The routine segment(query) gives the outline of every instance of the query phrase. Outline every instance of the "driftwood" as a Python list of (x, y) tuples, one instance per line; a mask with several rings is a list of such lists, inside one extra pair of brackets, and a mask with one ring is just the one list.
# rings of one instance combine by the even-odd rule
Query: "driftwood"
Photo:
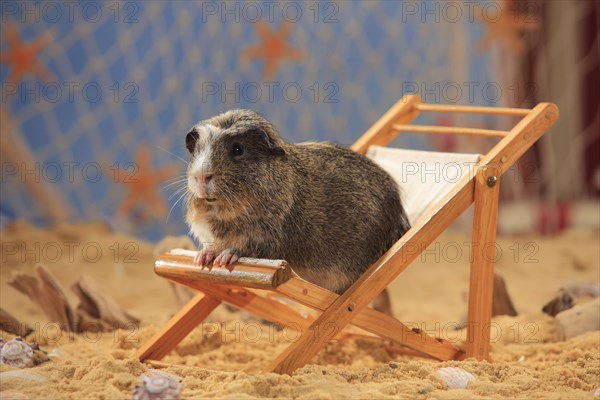
[(570, 309), (559, 313), (556, 316), (556, 321), (557, 325), (556, 334), (557, 340), (566, 340), (586, 332), (600, 330), (600, 298), (596, 298), (595, 300), (585, 303), (576, 305)]
[(101, 290), (97, 283), (87, 276), (82, 275), (71, 288), (79, 298), (80, 303), (77, 309), (80, 324), (84, 325), (88, 325), (92, 323), (103, 325), (103, 330), (126, 329), (132, 324), (139, 324), (139, 320), (126, 313), (115, 301)]
[(73, 330), (76, 320), (74, 314), (61, 285), (47, 269), (44, 265), (40, 264), (35, 266), (35, 270), (37, 277), (18, 272), (14, 274), (8, 284), (27, 296), (33, 303), (41, 309), (51, 322), (55, 322), (69, 330)]
[(8, 283), (29, 298), (34, 304), (38, 306), (52, 323), (56, 323), (70, 331), (81, 332), (89, 329), (93, 326), (95, 330), (100, 330), (104, 331), (128, 327), (131, 323), (136, 324), (140, 321), (127, 314), (113, 299), (103, 292), (91, 278), (82, 275), (72, 287), (80, 302), (75, 313), (69, 302), (61, 285), (47, 269), (44, 265), (39, 264), (35, 266), (36, 276), (32, 276), (22, 273), (16, 273)]
[(594, 298), (600, 296), (600, 285), (596, 283), (587, 282), (577, 283), (564, 284), (558, 291), (554, 298), (542, 307), (543, 312), (551, 316), (555, 316), (561, 312), (569, 309), (587, 298)]
[(547, 314), (554, 317), (561, 312), (569, 309), (573, 307), (575, 303), (573, 296), (569, 291), (565, 291), (564, 289), (560, 289), (556, 296), (542, 308), (542, 311)]
[(517, 312), (512, 302), (507, 290), (505, 282), (501, 275), (495, 272), (494, 277), (493, 302), (492, 305), (492, 316), (507, 315), (512, 316), (516, 316)]
[(25, 337), (31, 333), (34, 330), (26, 324), (20, 322), (13, 316), (8, 312), (2, 308), (0, 308), (0, 330), (16, 335), (16, 336)]

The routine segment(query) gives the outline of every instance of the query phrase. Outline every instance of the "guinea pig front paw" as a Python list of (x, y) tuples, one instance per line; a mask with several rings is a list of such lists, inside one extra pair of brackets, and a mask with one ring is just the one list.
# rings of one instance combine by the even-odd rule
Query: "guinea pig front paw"
[(213, 248), (207, 247), (209, 248), (204, 248), (198, 252), (193, 261), (194, 265), (202, 268), (207, 267), (210, 271), (213, 266), (212, 260), (215, 258), (216, 252)]
[(217, 256), (212, 265), (218, 266), (219, 265), (227, 268), (231, 270), (234, 268), (229, 266), (231, 266), (237, 262), (241, 256), (238, 250), (229, 248), (223, 251)]

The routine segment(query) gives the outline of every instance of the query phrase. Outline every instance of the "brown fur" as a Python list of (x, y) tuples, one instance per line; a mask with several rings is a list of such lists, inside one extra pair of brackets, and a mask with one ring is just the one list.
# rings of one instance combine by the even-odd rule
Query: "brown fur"
[[(211, 231), (216, 250), (234, 249), (242, 256), (249, 257), (285, 259), (300, 277), (341, 294), (374, 262), (410, 228), (409, 223), (401, 203), (396, 183), (388, 174), (369, 159), (348, 149), (329, 143), (312, 143), (292, 144), (284, 142), (271, 124), (257, 113), (245, 110), (232, 110), (200, 123), (193, 128), (186, 138), (186, 144), (192, 155), (192, 163), (204, 146), (211, 146), (206, 165), (213, 178), (205, 188), (212, 202), (198, 198), (190, 187), (187, 205), (187, 221), (193, 233), (202, 240), (197, 228), (200, 224)], [(234, 145), (242, 146), (244, 153), (236, 156), (232, 149)], [(208, 124), (219, 129), (204, 129)], [(193, 178), (188, 183), (193, 186)]]

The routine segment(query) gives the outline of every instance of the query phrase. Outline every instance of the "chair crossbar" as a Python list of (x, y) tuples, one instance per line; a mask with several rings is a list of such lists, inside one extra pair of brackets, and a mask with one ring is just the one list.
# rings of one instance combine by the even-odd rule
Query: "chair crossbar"
[(486, 107), (476, 106), (444, 105), (422, 103), (414, 105), (414, 108), (420, 111), (427, 112), (442, 112), (457, 113), (478, 114), (499, 115), (526, 116), (532, 110), (528, 109), (494, 107)]
[(474, 135), (492, 137), (506, 137), (510, 132), (506, 131), (473, 128), (459, 127), (436, 126), (414, 125), (393, 124), (392, 129), (399, 132), (421, 133), (438, 134), (457, 134)]

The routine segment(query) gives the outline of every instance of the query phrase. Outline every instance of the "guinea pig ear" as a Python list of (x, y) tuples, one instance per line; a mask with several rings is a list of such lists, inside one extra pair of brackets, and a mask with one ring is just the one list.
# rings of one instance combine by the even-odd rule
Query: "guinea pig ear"
[(186, 136), (186, 147), (188, 151), (192, 154), (194, 153), (194, 150), (196, 146), (196, 144), (199, 138), (199, 134), (196, 128), (193, 128)]
[(270, 137), (267, 133), (263, 132), (262, 131), (262, 136), (266, 143), (267, 143), (268, 149), (270, 153), (276, 156), (284, 156), (286, 153), (284, 149), (281, 145), (282, 144), (280, 139)]

